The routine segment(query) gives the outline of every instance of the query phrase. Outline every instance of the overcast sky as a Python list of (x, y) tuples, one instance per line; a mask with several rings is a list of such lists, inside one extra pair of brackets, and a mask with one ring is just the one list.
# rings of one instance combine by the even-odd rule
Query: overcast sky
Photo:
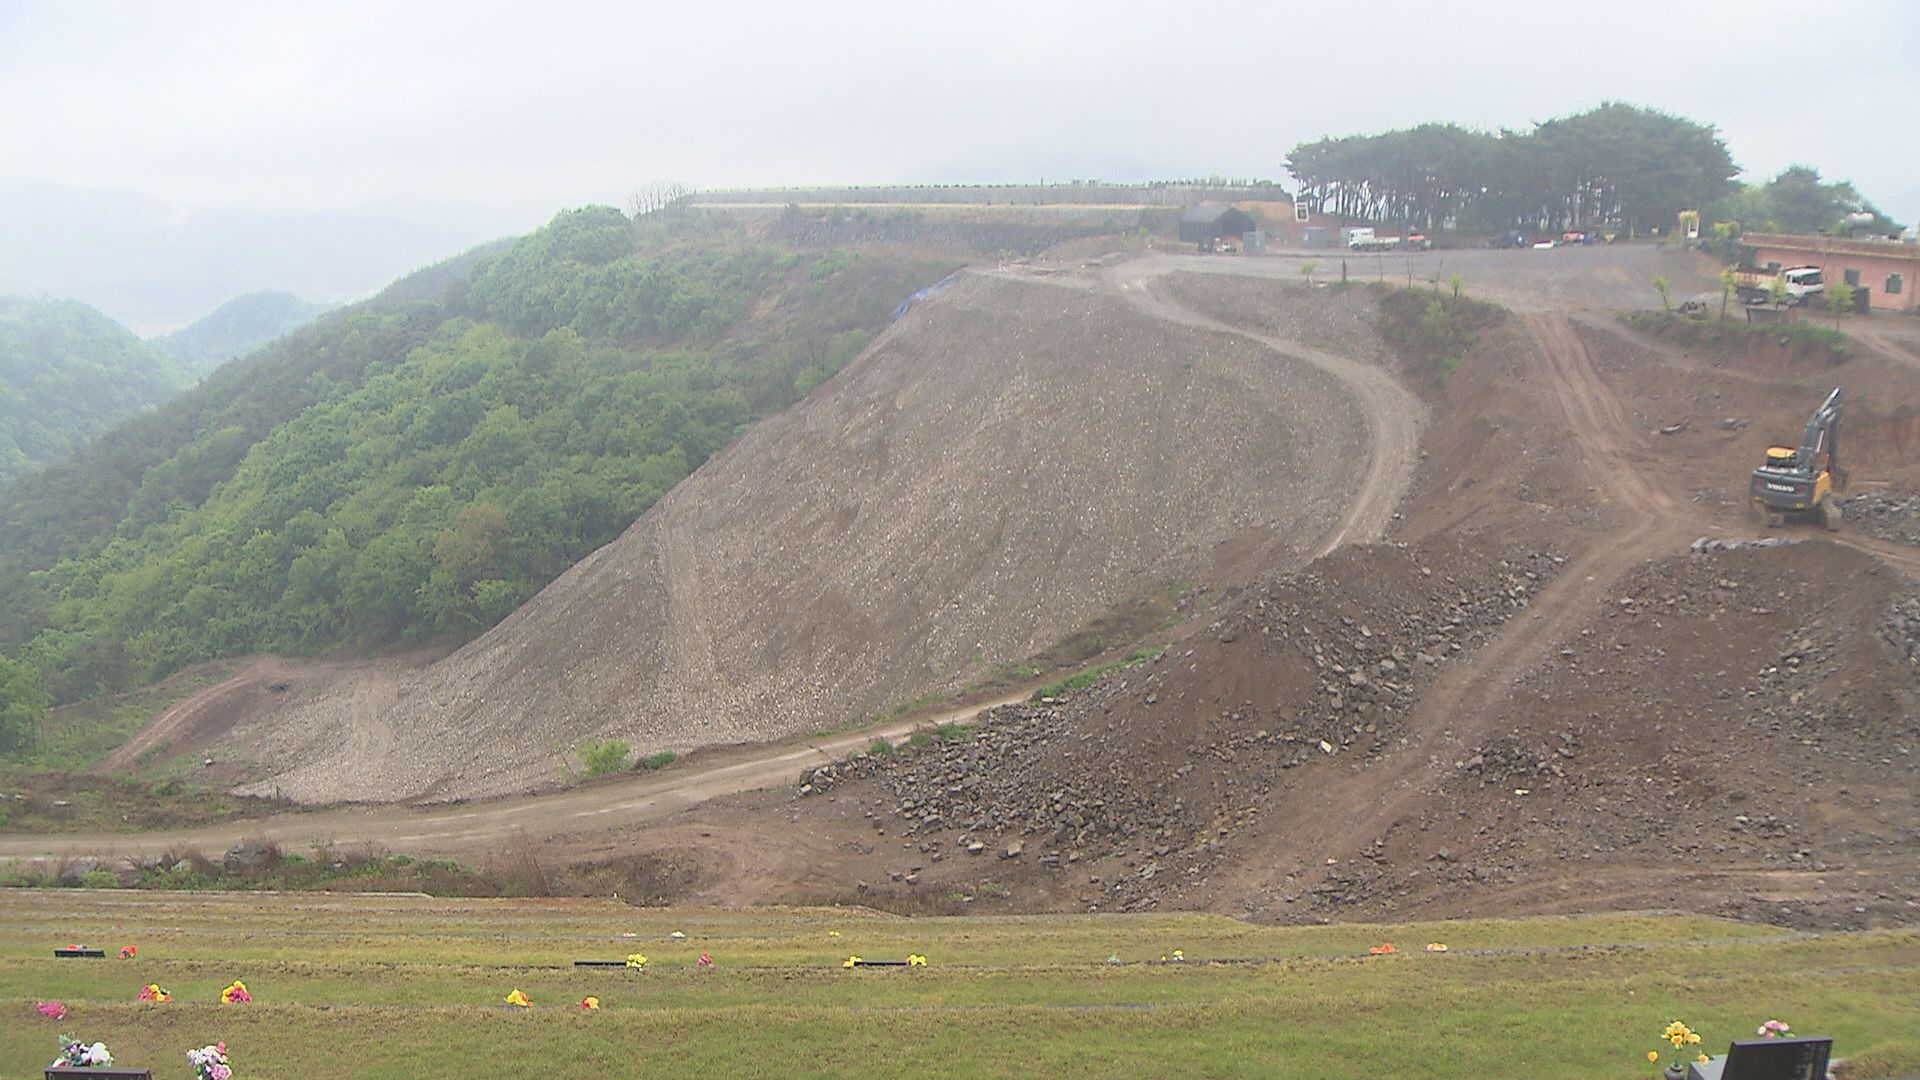
[(639, 183), (668, 179), (707, 188), (772, 184), (1167, 178), (1212, 174), (1283, 179), (1285, 151), (1301, 140), (1446, 120), (1483, 128), (1516, 127), (1620, 99), (1716, 125), (1751, 179), (1802, 161), (1856, 185), (1900, 221), (1920, 220), (1920, 5), (1908, 0), (1855, 0), (1835, 7), (1799, 2), (1387, 2), (1321, 4), (1061, 2), (876, 3), (708, 0), (679, 3), (100, 3), (0, 0), (0, 178), (138, 191), (177, 205), (275, 210), (491, 207), (528, 226), (562, 206), (619, 201)]

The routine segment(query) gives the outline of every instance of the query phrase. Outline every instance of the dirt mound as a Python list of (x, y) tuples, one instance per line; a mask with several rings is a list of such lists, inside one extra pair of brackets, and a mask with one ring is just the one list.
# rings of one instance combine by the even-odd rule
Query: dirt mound
[[(1091, 903), (1129, 911), (1185, 896), (1252, 831), (1285, 826), (1263, 815), (1275, 787), (1313, 783), (1305, 775), (1340, 774), (1380, 757), (1403, 735), (1407, 708), (1443, 668), (1462, 661), (1556, 572), (1562, 561), (1543, 553), (1515, 552), (1509, 559), (1442, 544), (1430, 549), (1347, 547), (1303, 572), (1257, 585), (1206, 628), (1204, 636), (1163, 652), (1155, 661), (1114, 674), (1085, 696), (993, 710), (967, 738), (870, 755), (810, 772), (803, 790), (811, 797), (869, 802), (875, 827), (892, 829), (935, 862), (960, 853), (994, 852), (1056, 871), (1080, 862), (1104, 867), (1104, 886)], [(926, 872), (930, 882), (971, 872), (965, 865)]]
[(617, 541), (593, 554), (488, 634), (428, 670), (304, 696), (236, 728), (225, 751), (266, 763), (277, 774), (258, 788), (306, 801), (459, 798), (525, 790), (564, 774), (569, 752), (586, 738), (619, 737), (646, 751), (773, 737), (838, 724), (931, 693), (949, 691), (1046, 646), (1148, 582), (1212, 571), (1215, 547), (1254, 536), (1280, 566), (1313, 549), (1340, 518), (1368, 470), (1365, 427), (1340, 383), (1316, 368), (1231, 336), (1167, 324), (1099, 292), (964, 275), (956, 286), (910, 313), (869, 352), (800, 407), (757, 427), (670, 494)]

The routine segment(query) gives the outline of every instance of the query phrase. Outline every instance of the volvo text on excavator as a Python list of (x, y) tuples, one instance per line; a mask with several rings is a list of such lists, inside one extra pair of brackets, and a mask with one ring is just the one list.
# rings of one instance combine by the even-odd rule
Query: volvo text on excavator
[(1836, 494), (1846, 488), (1846, 472), (1839, 462), (1838, 444), (1842, 405), (1842, 390), (1836, 387), (1808, 420), (1798, 448), (1774, 446), (1767, 450), (1765, 463), (1753, 471), (1750, 483), (1751, 504), (1756, 515), (1769, 526), (1780, 525), (1788, 515), (1817, 516), (1829, 530), (1839, 529), (1841, 514)]

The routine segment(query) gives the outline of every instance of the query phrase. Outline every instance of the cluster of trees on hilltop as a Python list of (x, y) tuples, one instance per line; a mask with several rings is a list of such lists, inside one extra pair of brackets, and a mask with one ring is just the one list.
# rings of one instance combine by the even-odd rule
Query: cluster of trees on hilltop
[(1804, 165), (1793, 165), (1765, 183), (1741, 185), (1735, 192), (1705, 207), (1702, 215), (1707, 224), (1731, 224), (1735, 231), (1761, 231), (1803, 233), (1845, 233), (1848, 229), (1847, 218), (1858, 211), (1873, 215), (1868, 230), (1880, 234), (1896, 233), (1901, 226), (1883, 213), (1847, 182), (1826, 183), (1817, 169)]
[(1609, 225), (1630, 233), (1672, 223), (1677, 213), (1730, 193), (1738, 169), (1713, 128), (1653, 110), (1609, 102), (1591, 111), (1539, 124), (1531, 131), (1477, 132), (1449, 124), (1429, 124), (1402, 131), (1324, 139), (1294, 147), (1286, 164), (1301, 186), (1300, 197), (1324, 212), (1365, 219), (1402, 221), (1430, 229), (1453, 225), (1472, 232), (1514, 227)]
[(72, 301), (44, 301), (0, 296), (0, 487), (31, 468), (58, 460), (114, 424), (192, 385), (192, 377), (180, 363), (155, 351), (122, 326), (87, 305)]
[[(1680, 210), (1704, 210), (1707, 222), (1739, 222), (1750, 228), (1824, 231), (1838, 228), (1847, 212), (1874, 209), (1848, 184), (1822, 184), (1817, 171), (1797, 165), (1765, 185), (1742, 186), (1733, 179), (1740, 171), (1713, 127), (1654, 110), (1610, 102), (1589, 111), (1540, 124), (1528, 131), (1479, 132), (1444, 123), (1376, 134), (1325, 138), (1296, 146), (1288, 153), (1287, 166), (1300, 185), (1298, 198), (1322, 212), (1363, 220), (1396, 221), (1424, 228), (1487, 232), (1511, 228), (1602, 226), (1632, 234), (1673, 225)], [(1879, 214), (1883, 229), (1896, 227)]]
[(658, 234), (606, 207), (563, 213), (549, 226), (452, 274), (407, 282), (389, 298), (331, 315), (219, 374), (178, 401), (113, 432), (59, 472), (22, 481), (39, 500), (0, 499), (0, 644), (56, 702), (141, 684), (199, 660), (258, 651), (318, 652), (350, 642), (467, 638), (492, 624), (589, 551), (610, 540), (671, 487), (759, 417), (787, 406), (858, 354), (904, 295), (951, 272), (952, 262), (866, 252), (803, 253), (718, 232)]

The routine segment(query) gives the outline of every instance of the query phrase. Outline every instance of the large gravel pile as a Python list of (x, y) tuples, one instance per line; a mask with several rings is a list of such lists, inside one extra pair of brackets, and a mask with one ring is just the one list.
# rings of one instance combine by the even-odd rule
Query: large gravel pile
[(236, 729), (221, 754), (265, 763), (275, 774), (256, 788), (302, 801), (452, 799), (522, 791), (564, 776), (572, 753), (587, 738), (621, 738), (643, 752), (775, 737), (841, 723), (929, 693), (949, 690), (1053, 643), (1145, 582), (1210, 569), (1216, 545), (1255, 536), (1298, 555), (1331, 531), (1368, 467), (1367, 434), (1342, 386), (1317, 369), (1233, 337), (1171, 325), (1091, 291), (965, 275), (953, 289), (913, 310), (870, 351), (801, 405), (760, 425), (688, 479), (616, 541), (584, 560), (488, 634), (431, 668), (297, 699)]
[(847, 793), (869, 805), (868, 818), (914, 845), (930, 864), (958, 857), (1020, 858), (1056, 870), (1115, 854), (1128, 859), (1129, 873), (1100, 882), (1101, 906), (1132, 911), (1174, 898), (1197, 883), (1259, 818), (1269, 796), (1291, 771), (1346, 764), (1382, 754), (1426, 685), (1528, 605), (1531, 596), (1557, 574), (1564, 561), (1547, 553), (1470, 554), (1452, 546), (1430, 550), (1389, 545), (1343, 549), (1309, 570), (1266, 582), (1234, 605), (1197, 644), (1171, 649), (1150, 662), (1117, 671), (1083, 696), (996, 709), (963, 738), (864, 756), (812, 770), (802, 781), (803, 796), (835, 798)]

